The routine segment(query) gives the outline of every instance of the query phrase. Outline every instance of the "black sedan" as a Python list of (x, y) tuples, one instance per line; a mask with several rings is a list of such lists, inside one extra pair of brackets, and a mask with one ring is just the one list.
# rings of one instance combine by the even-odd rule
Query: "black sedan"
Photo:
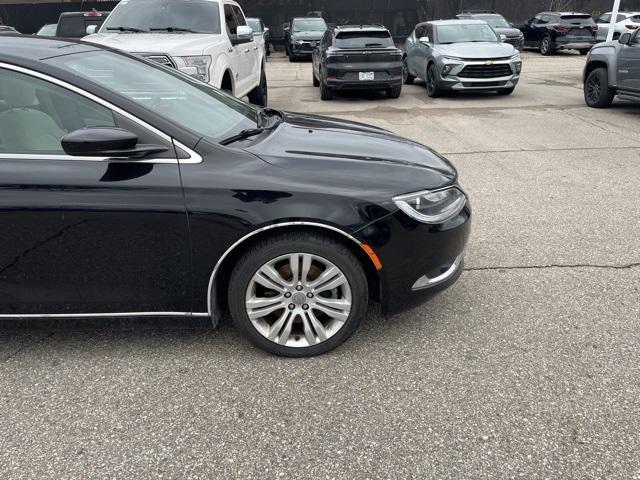
[(463, 256), (470, 230), (470, 206), (452, 165), (432, 150), (377, 128), (335, 119), (256, 108), (167, 67), (98, 46), (55, 39), (6, 37), (0, 40), (0, 318), (178, 316), (210, 317), (214, 325), (227, 308), (238, 330), (263, 349), (280, 355), (305, 356), (320, 354), (338, 346), (352, 334), (366, 314), (369, 300), (378, 300), (387, 314), (411, 307), (455, 282), (463, 267)]
[(341, 26), (327, 29), (319, 46), (313, 52), (313, 85), (320, 88), (322, 101), (332, 99), (335, 91), (348, 90), (384, 90), (390, 98), (398, 98), (401, 94), (403, 82), (403, 71), (402, 52), (395, 47), (391, 34), (385, 27), (374, 25), (365, 25), (361, 26)]

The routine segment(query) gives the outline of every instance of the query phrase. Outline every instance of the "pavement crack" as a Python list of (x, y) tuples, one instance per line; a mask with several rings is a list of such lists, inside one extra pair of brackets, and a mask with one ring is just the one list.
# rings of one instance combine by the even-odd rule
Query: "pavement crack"
[(15, 357), (23, 351), (30, 347), (34, 346), (52, 337), (56, 332), (51, 332), (39, 338), (32, 342), (28, 342), (23, 345), (2, 359), (3, 362), (7, 362), (11, 359)]
[(498, 266), (476, 267), (465, 268), (465, 271), (488, 271), (511, 270), (532, 270), (555, 269), (580, 269), (584, 268), (599, 269), (624, 270), (636, 268), (640, 268), (640, 262), (628, 263), (630, 264), (618, 265), (590, 264), (559, 264), (537, 265), (505, 266)]

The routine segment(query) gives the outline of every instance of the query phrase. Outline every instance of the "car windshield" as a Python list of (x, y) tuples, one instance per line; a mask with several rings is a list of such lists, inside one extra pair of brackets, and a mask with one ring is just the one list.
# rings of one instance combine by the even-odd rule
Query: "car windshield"
[(200, 136), (208, 138), (216, 142), (249, 128), (255, 128), (257, 119), (256, 110), (247, 104), (210, 86), (171, 69), (107, 51), (92, 51), (51, 58), (45, 61), (70, 70), (137, 102), (164, 118), (168, 119)]
[(490, 26), (486, 24), (460, 24), (458, 25), (443, 25), (437, 26), (437, 43), (442, 44), (469, 42), (498, 42), (499, 40), (496, 34)]
[(246, 21), (248, 26), (251, 27), (254, 33), (262, 33), (262, 28), (259, 20), (257, 19), (253, 19), (247, 18)]
[(358, 49), (370, 47), (391, 47), (395, 45), (389, 31), (354, 31), (352, 32), (341, 32), (336, 35), (336, 46), (339, 48), (351, 48)]
[(477, 15), (473, 18), (487, 22), (492, 28), (509, 28), (510, 26), (506, 19), (500, 15)]
[(595, 23), (593, 19), (590, 15), (565, 15), (561, 17), (561, 23), (563, 24), (584, 26), (589, 25), (594, 25)]
[(206, 0), (122, 0), (113, 11), (103, 25), (100, 32), (106, 32), (120, 30), (138, 31), (146, 32), (153, 31), (160, 32), (164, 31), (171, 32), (181, 31), (197, 33), (221, 34), (219, 2)]
[(316, 19), (302, 19), (294, 20), (292, 28), (294, 32), (311, 31), (316, 31), (321, 32), (326, 30), (327, 26), (324, 19), (318, 18)]

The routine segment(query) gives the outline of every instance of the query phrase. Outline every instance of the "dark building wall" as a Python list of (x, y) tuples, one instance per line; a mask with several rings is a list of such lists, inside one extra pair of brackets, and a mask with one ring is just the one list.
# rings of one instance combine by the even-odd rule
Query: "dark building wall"
[[(262, 17), (271, 28), (276, 38), (282, 35), (281, 25), (294, 16), (306, 15), (309, 11), (321, 11), (328, 22), (340, 24), (349, 23), (380, 23), (385, 25), (398, 37), (405, 36), (419, 20), (449, 18), (462, 10), (491, 9), (498, 11), (514, 23), (522, 22), (536, 13), (550, 8), (550, 4), (569, 5), (578, 10), (590, 13), (610, 10), (614, 0), (239, 0), (247, 15)], [(78, 1), (69, 3), (11, 4), (0, 4), (0, 17), (8, 24), (13, 25), (24, 33), (33, 33), (45, 23), (55, 23), (60, 13), (66, 11), (87, 10), (93, 8), (100, 10), (111, 10), (118, 1)], [(640, 0), (623, 0), (623, 8), (640, 10)]]

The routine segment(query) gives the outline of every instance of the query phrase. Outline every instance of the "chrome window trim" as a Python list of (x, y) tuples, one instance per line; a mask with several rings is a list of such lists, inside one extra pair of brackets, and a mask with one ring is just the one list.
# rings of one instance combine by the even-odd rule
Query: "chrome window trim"
[(247, 240), (261, 233), (278, 228), (294, 226), (309, 226), (323, 228), (341, 234), (355, 243), (359, 246), (363, 245), (360, 241), (348, 233), (338, 228), (328, 225), (316, 222), (298, 221), (286, 222), (269, 225), (250, 232), (238, 240), (229, 247), (219, 259), (214, 268), (211, 275), (208, 287), (207, 304), (208, 312), (208, 316), (212, 319), (215, 325), (217, 320), (214, 316), (215, 313), (213, 308), (214, 296), (213, 288), (215, 284), (215, 278), (224, 260), (239, 246)]
[(119, 312), (117, 313), (87, 313), (79, 314), (75, 313), (57, 314), (0, 314), (0, 319), (25, 318), (98, 318), (121, 317), (187, 317), (204, 318), (209, 317), (209, 313), (176, 312)]
[[(197, 164), (202, 163), (203, 159), (199, 154), (161, 131), (132, 114), (114, 105), (109, 102), (78, 87), (56, 78), (33, 70), (2, 62), (0, 62), (0, 69), (5, 69), (17, 72), (46, 81), (78, 94), (95, 102), (125, 117), (168, 142), (171, 142), (189, 155), (189, 159), (156, 159), (152, 158), (140, 160), (125, 159), (125, 160), (138, 163), (169, 164)], [(118, 158), (106, 157), (78, 157), (67, 155), (27, 154), (18, 154), (0, 153), (0, 159), (57, 160), (107, 162), (108, 161), (118, 161)]]

